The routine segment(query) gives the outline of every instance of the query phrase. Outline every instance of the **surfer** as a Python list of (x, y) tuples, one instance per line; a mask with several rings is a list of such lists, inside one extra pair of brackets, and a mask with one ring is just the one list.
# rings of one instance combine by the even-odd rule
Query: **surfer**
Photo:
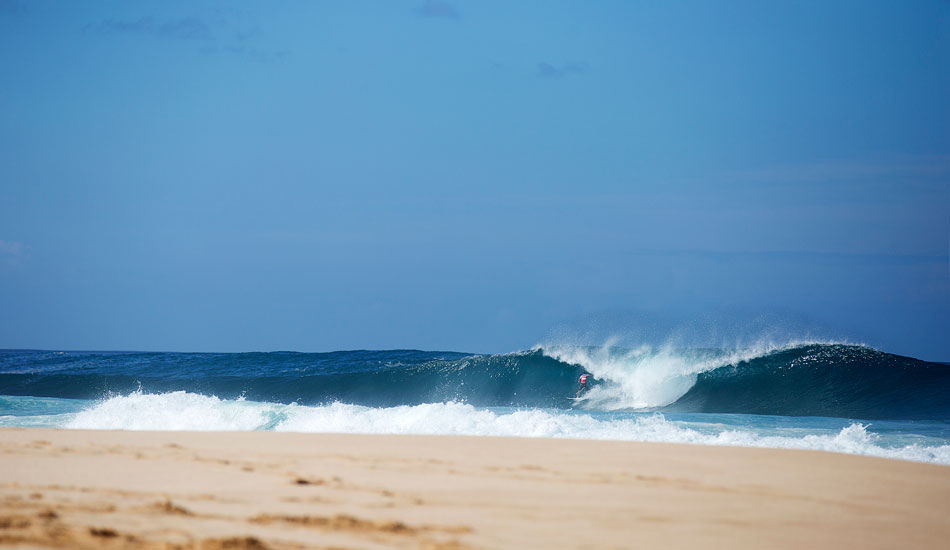
[(592, 374), (586, 372), (580, 376), (579, 381), (580, 386), (575, 397), (579, 399), (582, 394), (589, 390), (589, 384)]

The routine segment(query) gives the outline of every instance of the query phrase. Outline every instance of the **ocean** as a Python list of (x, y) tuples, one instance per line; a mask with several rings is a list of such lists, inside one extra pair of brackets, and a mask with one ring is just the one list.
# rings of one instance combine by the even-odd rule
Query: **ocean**
[[(832, 343), (802, 342), (778, 346), (767, 345), (745, 349), (698, 349), (547, 346), (519, 352), (490, 355), (416, 350), (242, 353), (173, 353), (0, 350), (0, 426), (136, 430), (265, 430), (314, 433), (433, 434), (563, 438), (663, 442), (821, 450), (950, 465), (950, 365), (899, 356), (863, 346)], [(572, 400), (584, 371), (595, 375), (591, 389), (579, 400)]]

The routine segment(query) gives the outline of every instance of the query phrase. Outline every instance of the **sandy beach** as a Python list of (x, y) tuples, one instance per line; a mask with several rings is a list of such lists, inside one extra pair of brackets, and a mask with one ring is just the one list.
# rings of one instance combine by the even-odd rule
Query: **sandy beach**
[(819, 452), (597, 441), (437, 436), (378, 436), (238, 432), (232, 433), (83, 431), (40, 429), (5, 429), (0, 432), (0, 545), (23, 548), (163, 548), (474, 549), (704, 547), (739, 548), (945, 548), (950, 536), (950, 467)]

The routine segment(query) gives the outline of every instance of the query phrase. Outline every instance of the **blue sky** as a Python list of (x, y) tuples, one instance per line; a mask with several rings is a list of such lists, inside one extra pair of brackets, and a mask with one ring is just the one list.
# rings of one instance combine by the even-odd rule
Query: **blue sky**
[(945, 2), (424, 2), (61, 2), (0, 0), (0, 347), (224, 351), (413, 348), (491, 352), (517, 350), (559, 337), (598, 343), (611, 334), (631, 344), (649, 328), (689, 325), (728, 344), (768, 318), (772, 333), (842, 338), (925, 359), (950, 360), (950, 69), (950, 6)]

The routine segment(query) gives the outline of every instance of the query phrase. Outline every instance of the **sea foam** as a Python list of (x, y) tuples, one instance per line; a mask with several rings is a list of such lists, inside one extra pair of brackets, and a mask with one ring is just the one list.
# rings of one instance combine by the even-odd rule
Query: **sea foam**
[(269, 430), (288, 432), (325, 433), (451, 435), (533, 437), (634, 441), (817, 450), (944, 464), (950, 464), (950, 445), (889, 445), (884, 436), (872, 433), (865, 424), (853, 423), (836, 432), (831, 430), (798, 431), (793, 435), (770, 435), (751, 427), (707, 424), (701, 429), (693, 423), (674, 421), (659, 413), (612, 416), (608, 413), (593, 414), (545, 409), (489, 409), (453, 402), (379, 408), (340, 403), (317, 406), (290, 405), (225, 399), (179, 391), (160, 394), (135, 393), (112, 397), (68, 417), (63, 426), (69, 428), (141, 430), (203, 430), (226, 431)]

